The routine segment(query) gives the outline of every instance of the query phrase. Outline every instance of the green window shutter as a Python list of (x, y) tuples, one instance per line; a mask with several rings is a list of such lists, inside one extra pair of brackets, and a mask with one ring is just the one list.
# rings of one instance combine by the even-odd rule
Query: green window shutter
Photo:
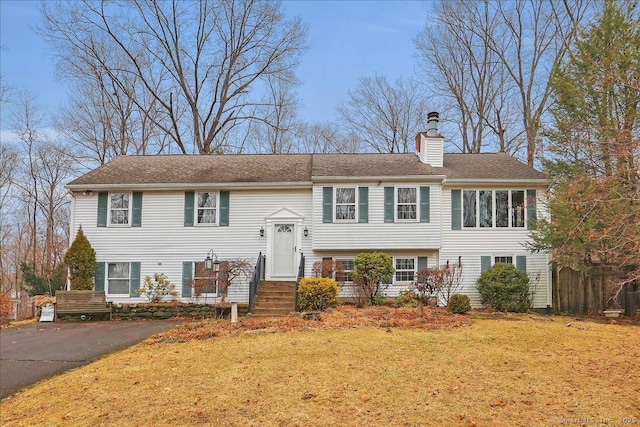
[(195, 192), (185, 192), (184, 216), (184, 226), (194, 226), (194, 214)]
[(516, 268), (526, 273), (527, 269), (527, 257), (525, 256), (516, 256)]
[(220, 191), (220, 202), (219, 215), (220, 213), (219, 224), (221, 226), (229, 226), (229, 206), (230, 196), (229, 191)]
[(426, 186), (420, 186), (420, 222), (430, 222), (430, 187)]
[(368, 193), (369, 187), (358, 187), (358, 201), (359, 205), (358, 218), (359, 223), (368, 223)]
[(132, 209), (132, 218), (131, 227), (141, 227), (142, 202), (142, 192), (133, 192)]
[(394, 187), (384, 187), (384, 222), (394, 222)]
[(106, 264), (103, 262), (98, 262), (97, 265), (97, 269), (95, 275), (95, 283), (94, 290), (97, 291), (105, 291), (105, 280)]
[(487, 270), (491, 267), (491, 256), (481, 256), (481, 272), (483, 272)]
[(98, 192), (98, 200), (97, 223), (97, 227), (106, 227), (107, 223), (107, 219), (108, 197), (108, 192)]
[(130, 262), (130, 297), (134, 297), (139, 295), (135, 292), (140, 286), (140, 276), (141, 262)]
[(452, 230), (461, 230), (461, 190), (451, 190), (451, 220)]
[(418, 260), (417, 271), (419, 271), (423, 269), (428, 268), (428, 257), (424, 256), (420, 257), (419, 255)]
[(527, 219), (528, 229), (533, 229), (535, 220), (537, 219), (537, 193), (535, 189), (531, 190), (527, 190)]
[(192, 280), (192, 262), (188, 261), (183, 262), (182, 269), (182, 297), (191, 297), (192, 295), (191, 278)]
[(322, 215), (323, 223), (332, 223), (333, 217), (333, 187), (323, 187), (323, 211)]

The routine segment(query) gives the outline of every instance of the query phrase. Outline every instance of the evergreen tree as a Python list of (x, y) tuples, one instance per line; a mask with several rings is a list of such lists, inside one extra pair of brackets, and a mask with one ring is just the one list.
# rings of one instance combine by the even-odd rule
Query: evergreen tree
[(614, 290), (620, 292), (625, 284), (640, 280), (640, 23), (637, 2), (606, 0), (599, 18), (579, 38), (565, 67), (559, 69), (553, 74), (554, 103), (552, 109), (554, 128), (548, 135), (549, 149), (553, 157), (545, 166), (552, 179), (550, 206), (552, 221), (539, 221), (537, 230), (532, 233), (535, 243), (529, 247), (535, 250), (552, 250), (554, 260), (561, 266), (589, 272), (595, 267), (603, 267), (620, 273), (622, 277), (614, 283)]
[(76, 290), (92, 290), (94, 286), (93, 279), (97, 269), (97, 264), (95, 252), (80, 226), (77, 234), (71, 246), (65, 255), (64, 260), (66, 265), (70, 268), (71, 278), (71, 289)]

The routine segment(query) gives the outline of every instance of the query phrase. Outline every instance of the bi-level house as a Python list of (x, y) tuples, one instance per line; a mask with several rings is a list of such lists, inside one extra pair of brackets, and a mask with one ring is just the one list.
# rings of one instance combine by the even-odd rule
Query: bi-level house
[[(140, 302), (135, 292), (146, 275), (163, 272), (177, 287), (181, 302), (194, 300), (193, 279), (203, 274), (202, 263), (207, 255), (228, 259), (248, 259), (255, 264), (262, 255), (262, 277), (267, 280), (295, 281), (304, 254), (304, 275), (311, 276), (313, 262), (330, 259), (342, 261), (347, 279), (356, 254), (366, 251), (383, 251), (393, 258), (396, 274), (385, 291), (391, 298), (410, 285), (418, 269), (451, 262), (463, 264), (463, 291), (477, 307), (480, 300), (474, 283), (482, 271), (498, 261), (513, 263), (532, 277), (535, 285), (535, 308), (551, 305), (551, 282), (548, 254), (528, 253), (523, 244), (528, 240), (530, 219), (547, 214), (542, 203), (548, 185), (544, 175), (507, 154), (443, 154), (443, 138), (437, 130), (437, 114), (431, 112), (428, 130), (416, 136), (416, 153), (398, 154), (184, 155), (121, 156), (66, 185), (73, 195), (71, 224), (73, 237), (81, 225), (96, 252), (99, 267), (94, 287), (105, 290), (108, 302)], [(227, 301), (249, 303), (250, 289), (248, 277), (230, 286)]]

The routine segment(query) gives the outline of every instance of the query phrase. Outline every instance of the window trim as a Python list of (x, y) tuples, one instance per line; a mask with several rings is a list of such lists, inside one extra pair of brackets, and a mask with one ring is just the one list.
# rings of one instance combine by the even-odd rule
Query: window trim
[[(107, 225), (110, 227), (131, 227), (132, 221), (132, 214), (133, 196), (132, 192), (109, 192), (107, 200)], [(127, 223), (120, 224), (112, 223), (112, 196), (119, 195), (124, 194), (128, 195), (127, 218)], [(114, 210), (124, 211), (124, 208), (118, 208)]]
[[(194, 209), (193, 213), (194, 215), (193, 220), (193, 224), (198, 227), (218, 226), (220, 221), (220, 191), (210, 190), (212, 191), (194, 191)], [(215, 221), (202, 223), (198, 221), (198, 211), (201, 209), (210, 210), (214, 210), (211, 208), (203, 208), (199, 207), (198, 202), (199, 198), (199, 194), (205, 194), (203, 193), (215, 194), (216, 205), (215, 210)]]
[[(198, 264), (202, 264), (203, 267), (202, 270), (205, 271), (204, 266), (204, 261), (194, 261), (193, 264), (192, 285), (191, 289), (192, 293), (192, 296), (199, 298), (216, 298), (220, 296), (218, 277), (219, 272), (211, 272), (209, 277), (195, 276), (198, 271)], [(195, 279), (214, 280), (215, 292), (203, 292), (199, 295), (196, 295), (196, 286)]]
[[(111, 297), (124, 298), (124, 297), (128, 298), (132, 295), (130, 294), (131, 284), (131, 262), (115, 261), (111, 262), (105, 262), (105, 294)], [(124, 278), (109, 278), (109, 266), (113, 264), (124, 264), (128, 265), (128, 274), (126, 278), (128, 284), (126, 293), (111, 293), (109, 283), (110, 285), (110, 279), (117, 280), (124, 280)]]
[[(395, 269), (393, 276), (392, 283), (395, 285), (403, 285), (410, 284), (414, 282), (418, 271), (418, 256), (393, 256), (393, 265)], [(397, 275), (398, 271), (412, 271), (407, 269), (398, 270), (396, 261), (401, 259), (405, 260), (412, 259), (414, 264), (413, 271), (413, 279), (408, 281), (401, 280), (397, 280)]]
[[(333, 205), (332, 209), (333, 221), (337, 223), (355, 223), (359, 222), (359, 190), (358, 186), (333, 186)], [(354, 219), (338, 219), (337, 216), (337, 206), (338, 208), (337, 195), (338, 189), (352, 189), (354, 192)], [(346, 205), (350, 205), (352, 204), (341, 203), (340, 206)]]
[[(351, 261), (352, 264), (354, 263), (355, 257), (334, 257), (331, 259), (335, 262), (340, 262), (342, 265), (343, 261)], [(346, 285), (351, 285), (353, 284), (353, 280), (349, 280), (349, 281), (345, 280), (344, 283)], [(354, 269), (352, 268), (351, 270), (342, 270), (344, 271), (348, 271), (350, 275), (353, 273)], [(338, 281), (337, 280), (336, 273), (334, 272), (333, 276), (334, 280)], [(355, 267), (355, 265), (352, 265), (352, 267)]]
[[(459, 217), (460, 226), (459, 230), (504, 230), (508, 229), (519, 230), (530, 230), (529, 225), (530, 210), (537, 210), (537, 206), (530, 206), (527, 198), (529, 193), (536, 189), (530, 188), (462, 188), (453, 190), (460, 190), (460, 211), (456, 212)], [(480, 220), (480, 209), (481, 203), (480, 192), (491, 192), (491, 203), (492, 207), (491, 214), (491, 225), (482, 227)], [(465, 211), (466, 207), (464, 194), (466, 192), (475, 192), (475, 226), (465, 226)], [(497, 192), (507, 192), (507, 226), (498, 226), (498, 203)], [(513, 205), (513, 192), (522, 192), (524, 196), (524, 200), (522, 206), (522, 226), (518, 226), (514, 225), (514, 217), (515, 213)], [(452, 217), (452, 227), (455, 222)], [(453, 200), (452, 202), (452, 213), (453, 211)]]
[[(406, 186), (394, 186), (394, 221), (402, 223), (407, 222), (420, 222), (420, 211), (419, 213), (420, 205), (420, 201), (419, 199), (420, 195), (419, 186), (408, 185)], [(415, 205), (415, 218), (405, 219), (398, 218), (398, 208), (399, 204), (398, 199), (399, 193), (398, 189), (413, 189), (415, 192), (415, 202), (412, 204)], [(411, 204), (403, 203), (403, 205), (411, 205)]]
[(495, 265), (498, 262), (505, 262), (503, 261), (496, 261), (496, 258), (511, 258), (511, 262), (508, 263), (511, 264), (515, 265), (516, 263), (516, 254), (508, 253), (499, 253), (497, 254), (493, 254), (491, 255), (491, 259), (492, 263), (491, 266)]

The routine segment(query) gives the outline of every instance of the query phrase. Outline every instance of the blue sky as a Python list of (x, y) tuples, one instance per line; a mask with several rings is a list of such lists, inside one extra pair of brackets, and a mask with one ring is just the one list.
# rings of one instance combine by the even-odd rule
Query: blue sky
[[(309, 39), (310, 48), (303, 57), (297, 73), (303, 84), (297, 91), (304, 107), (299, 111), (300, 118), (309, 122), (324, 122), (335, 118), (335, 107), (346, 98), (348, 89), (356, 87), (359, 77), (385, 74), (391, 80), (412, 75), (415, 64), (413, 39), (423, 27), (431, 4), (426, 1), (308, 1), (289, 0), (282, 3), (285, 11), (288, 16), (300, 16), (309, 27)], [(51, 114), (66, 101), (66, 90), (65, 86), (56, 80), (51, 58), (48, 54), (46, 44), (32, 29), (40, 23), (39, 1), (31, 0), (26, 1), (0, 0), (0, 67), (3, 80), (20, 90), (27, 88), (37, 95), (39, 103)], [(3, 107), (1, 129), (7, 130), (7, 113)]]

